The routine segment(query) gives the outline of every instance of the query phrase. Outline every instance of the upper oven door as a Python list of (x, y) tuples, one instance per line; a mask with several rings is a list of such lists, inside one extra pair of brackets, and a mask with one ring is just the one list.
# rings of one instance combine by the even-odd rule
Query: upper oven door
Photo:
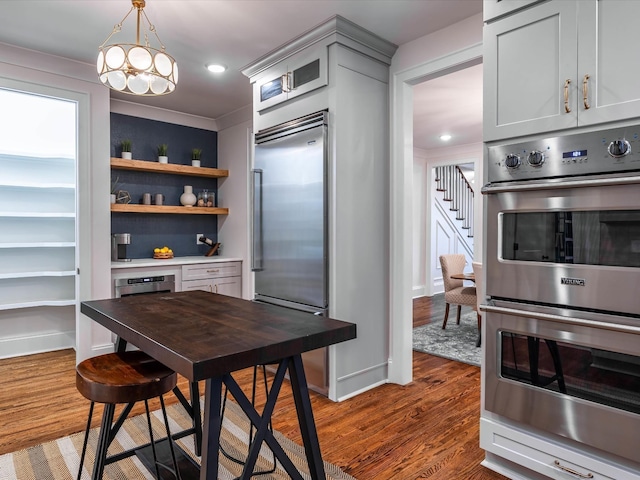
[(486, 293), (492, 297), (637, 315), (640, 311), (640, 298), (638, 294), (638, 281), (640, 277), (640, 178), (637, 174), (614, 177), (585, 177), (573, 180), (551, 180), (486, 186), (483, 191), (487, 196), (487, 274)]

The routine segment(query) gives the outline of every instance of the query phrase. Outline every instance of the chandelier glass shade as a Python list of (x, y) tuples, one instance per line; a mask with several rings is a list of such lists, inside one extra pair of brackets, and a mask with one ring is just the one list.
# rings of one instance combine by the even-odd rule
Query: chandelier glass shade
[[(178, 67), (175, 59), (165, 52), (165, 48), (158, 36), (154, 26), (150, 22), (143, 9), (145, 5), (145, 0), (132, 0), (132, 8), (119, 24), (115, 25), (112, 32), (99, 48), (97, 63), (97, 70), (100, 81), (106, 86), (119, 92), (142, 96), (154, 96), (168, 94), (175, 90), (178, 79)], [(137, 9), (137, 17), (136, 43), (117, 43), (106, 45), (113, 35), (121, 31), (122, 25), (131, 12)], [(152, 48), (149, 43), (148, 32), (154, 33), (160, 45), (160, 49)], [(140, 44), (140, 32), (141, 22), (143, 15), (148, 27), (144, 31), (144, 44)]]

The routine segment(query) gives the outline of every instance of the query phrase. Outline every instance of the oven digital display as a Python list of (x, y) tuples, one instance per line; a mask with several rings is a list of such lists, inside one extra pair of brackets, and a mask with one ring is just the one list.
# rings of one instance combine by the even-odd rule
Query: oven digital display
[(587, 150), (574, 150), (576, 151), (564, 152), (563, 153), (563, 158), (571, 158), (582, 157), (587, 156)]

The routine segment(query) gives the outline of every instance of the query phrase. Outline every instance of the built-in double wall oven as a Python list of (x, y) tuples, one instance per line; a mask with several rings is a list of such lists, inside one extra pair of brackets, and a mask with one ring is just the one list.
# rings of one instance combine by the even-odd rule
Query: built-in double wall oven
[(640, 428), (640, 126), (637, 125), (489, 148), (487, 172), (489, 182), (483, 189), (486, 199), (486, 292), (490, 300), (486, 306), (485, 369), (485, 409), (498, 415), (633, 461), (639, 462)]

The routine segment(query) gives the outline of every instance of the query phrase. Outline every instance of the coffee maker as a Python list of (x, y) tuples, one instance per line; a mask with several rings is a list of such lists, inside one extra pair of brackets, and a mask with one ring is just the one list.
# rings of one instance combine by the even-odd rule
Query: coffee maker
[(111, 251), (111, 260), (118, 262), (127, 262), (132, 260), (127, 258), (126, 247), (131, 243), (130, 239), (131, 235), (128, 233), (122, 233), (118, 234), (112, 234)]

